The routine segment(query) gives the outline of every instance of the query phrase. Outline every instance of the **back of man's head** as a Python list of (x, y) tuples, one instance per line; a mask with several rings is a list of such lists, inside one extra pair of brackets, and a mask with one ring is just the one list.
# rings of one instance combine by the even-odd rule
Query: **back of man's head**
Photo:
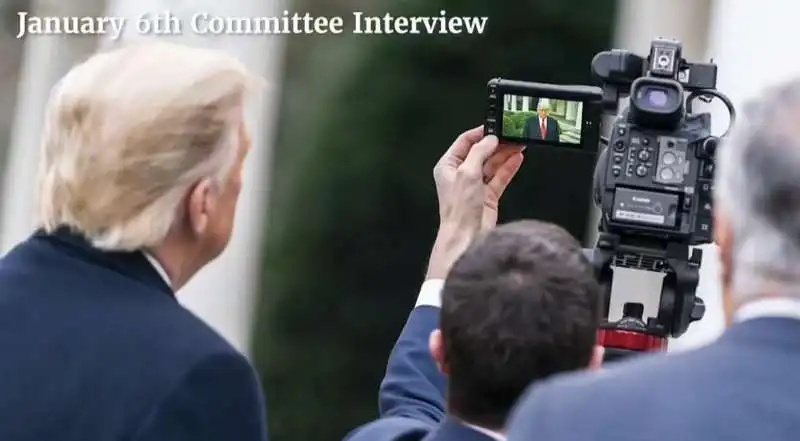
[(466, 421), (493, 429), (501, 428), (510, 409), (531, 381), (543, 379), (555, 373), (586, 368), (592, 358), (599, 318), (599, 288), (592, 269), (577, 241), (563, 229), (555, 225), (536, 221), (520, 221), (498, 227), (473, 243), (455, 264), (448, 275), (442, 295), (441, 328), (446, 368), (449, 376), (448, 401), (451, 412)]
[(202, 179), (212, 179), (221, 185), (237, 163), (243, 115), (243, 101), (255, 83), (242, 63), (220, 52), (161, 42), (144, 42), (118, 48), (95, 55), (73, 69), (54, 87), (46, 110), (39, 175), (39, 218), (42, 227), (49, 231), (67, 226), (87, 237), (97, 247), (112, 250), (132, 250), (158, 245), (165, 237), (181, 211), (187, 192)]

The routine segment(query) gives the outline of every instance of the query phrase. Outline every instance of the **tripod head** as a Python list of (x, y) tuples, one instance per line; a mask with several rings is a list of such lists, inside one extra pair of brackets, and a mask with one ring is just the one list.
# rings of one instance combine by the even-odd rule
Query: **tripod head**
[[(606, 360), (614, 360), (638, 353), (667, 350), (668, 337), (678, 337), (684, 334), (692, 322), (702, 319), (705, 313), (705, 303), (695, 293), (699, 280), (699, 271), (703, 250), (693, 248), (690, 258), (688, 245), (666, 242), (659, 244), (652, 240), (633, 240), (609, 233), (601, 233), (593, 252), (592, 259), (604, 292), (606, 317), (598, 332), (598, 343), (606, 348)], [(637, 288), (635, 283), (625, 279), (636, 278), (637, 273), (661, 279), (660, 293), (654, 314), (646, 316), (644, 303), (626, 302), (614, 305), (613, 300), (624, 295), (626, 291)], [(617, 320), (612, 313), (614, 307), (622, 309)]]

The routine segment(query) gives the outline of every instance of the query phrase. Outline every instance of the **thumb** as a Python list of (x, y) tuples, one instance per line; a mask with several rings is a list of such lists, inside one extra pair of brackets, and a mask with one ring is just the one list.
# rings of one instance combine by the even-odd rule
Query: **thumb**
[(491, 156), (496, 150), (499, 144), (498, 138), (493, 135), (489, 135), (471, 147), (467, 156), (460, 168), (464, 168), (464, 171), (471, 172), (472, 175), (483, 175), (483, 165)]

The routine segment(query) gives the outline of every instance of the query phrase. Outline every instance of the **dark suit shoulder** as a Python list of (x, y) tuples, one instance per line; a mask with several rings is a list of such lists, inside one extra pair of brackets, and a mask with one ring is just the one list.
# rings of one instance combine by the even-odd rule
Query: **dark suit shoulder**
[[(150, 400), (143, 406), (140, 421), (131, 421), (138, 433), (136, 441), (153, 441), (165, 439), (180, 440), (203, 440), (234, 439), (246, 441), (266, 440), (266, 406), (257, 375), (249, 360), (212, 329), (189, 311), (179, 307), (170, 312), (170, 308), (164, 308), (163, 322), (158, 327), (162, 333), (168, 333), (159, 344), (152, 346), (152, 360), (162, 361), (167, 367), (163, 369), (150, 369), (140, 365), (143, 375), (143, 381), (151, 386), (162, 385), (160, 392), (152, 395)], [(130, 339), (131, 347), (140, 346), (145, 338), (156, 337), (153, 332)]]
[[(31, 239), (18, 247), (0, 261), (0, 296), (4, 301), (0, 314), (25, 314), (34, 307), (53, 324), (63, 323), (73, 328), (78, 335), (68, 336), (73, 338), (81, 334), (80, 330), (102, 329), (102, 333), (93, 337), (97, 344), (112, 343), (121, 349), (127, 346), (147, 346), (150, 354), (164, 355), (172, 359), (184, 358), (188, 364), (212, 354), (237, 352), (221, 336), (191, 312), (178, 303), (174, 295), (163, 292), (135, 278)], [(43, 332), (55, 332), (57, 326), (43, 328)]]
[[(600, 371), (591, 371), (561, 375), (533, 386), (520, 401), (512, 416), (509, 441), (526, 439), (523, 435), (535, 430), (537, 434), (547, 433), (547, 439), (558, 440), (584, 436), (588, 439), (607, 439), (612, 436), (628, 439), (624, 432), (628, 430), (631, 421), (644, 425), (654, 424), (661, 426), (662, 411), (674, 401), (675, 388), (666, 379), (685, 378), (687, 367), (693, 364), (694, 354), (667, 354), (642, 356), (648, 358), (623, 362), (605, 368)], [(580, 424), (575, 424), (575, 418), (580, 418)], [(595, 433), (603, 433), (602, 438)]]
[[(778, 354), (757, 356), (754, 348), (715, 343), (706, 347), (680, 353), (655, 355), (610, 366), (601, 371), (563, 375), (533, 386), (520, 401), (510, 421), (509, 441), (530, 439), (530, 433), (552, 441), (571, 439), (594, 440), (649, 440), (672, 439), (723, 440), (753, 439), (752, 432), (743, 438), (742, 428), (734, 424), (721, 423), (730, 419), (748, 421), (754, 413), (741, 398), (746, 396), (774, 403), (776, 394), (764, 395), (764, 390), (780, 385), (765, 380), (762, 367)], [(759, 366), (749, 363), (749, 359), (759, 359)], [(784, 421), (797, 421), (797, 415)], [(800, 408), (794, 403), (794, 409), (800, 414)]]
[(345, 441), (420, 441), (437, 427), (433, 424), (413, 418), (407, 417), (384, 417), (364, 425), (356, 429), (345, 437)]
[[(206, 377), (219, 365), (224, 365), (227, 372), (243, 372), (232, 376), (235, 380), (250, 384), (255, 377), (246, 359), (205, 323), (178, 303), (173, 295), (118, 271), (107, 268), (43, 242), (28, 241), (0, 260), (0, 326), (9, 332), (0, 332), (0, 416), (0, 439), (33, 440), (89, 441), (128, 438), (131, 432), (140, 428), (143, 420), (166, 399), (166, 395), (188, 384), (199, 384), (189, 378)], [(18, 421), (39, 421), (34, 428)], [(202, 393), (215, 393), (211, 386)], [(231, 390), (244, 390), (240, 384)], [(222, 378), (220, 384), (229, 384)]]
[(139, 441), (207, 439), (212, 440), (233, 439), (245, 441), (262, 441), (267, 439), (266, 412), (258, 380), (249, 363), (243, 357), (232, 354), (217, 354), (207, 357), (194, 365), (164, 397), (155, 404), (143, 419), (133, 439)]

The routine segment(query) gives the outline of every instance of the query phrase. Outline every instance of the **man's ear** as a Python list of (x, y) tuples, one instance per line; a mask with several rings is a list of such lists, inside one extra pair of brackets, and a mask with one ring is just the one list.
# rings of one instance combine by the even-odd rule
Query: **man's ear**
[(734, 240), (728, 219), (719, 209), (715, 208), (714, 215), (714, 241), (717, 245), (719, 260), (723, 308), (726, 325), (731, 325), (735, 306), (733, 300), (732, 290), (733, 270), (733, 242)]
[(438, 368), (444, 375), (448, 375), (449, 371), (446, 361), (442, 336), (441, 331), (437, 329), (431, 333), (429, 340), (429, 347), (431, 355)]
[(216, 196), (214, 192), (213, 183), (210, 179), (203, 179), (194, 186), (191, 190), (188, 197), (186, 210), (187, 216), (187, 220), (193, 234), (197, 236), (202, 236), (208, 228), (210, 217), (215, 208)]
[(731, 278), (730, 269), (732, 261), (732, 256), (733, 240), (729, 223), (726, 217), (721, 213), (719, 209), (715, 209), (713, 221), (714, 223), (714, 242), (717, 246), (720, 254), (720, 261), (722, 272), (721, 277), (724, 284), (729, 283)]
[(602, 365), (604, 356), (605, 348), (599, 345), (594, 345), (592, 356), (590, 360), (589, 367), (590, 370), (594, 370), (602, 368)]

